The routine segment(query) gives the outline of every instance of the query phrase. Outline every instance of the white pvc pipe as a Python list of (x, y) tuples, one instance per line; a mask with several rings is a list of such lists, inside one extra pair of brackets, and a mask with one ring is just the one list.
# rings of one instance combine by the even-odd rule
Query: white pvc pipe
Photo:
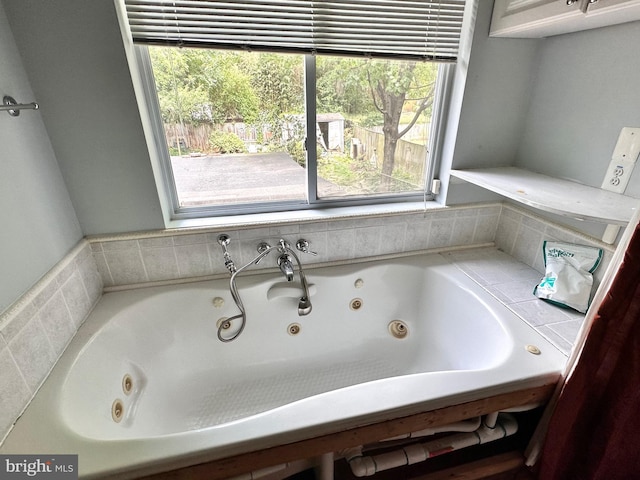
[(481, 421), (481, 417), (477, 417), (471, 419), (431, 428), (421, 430), (384, 439), (379, 442), (384, 442), (412, 438), (418, 438), (432, 435), (437, 433), (454, 432), (471, 432), (476, 430), (480, 427)]
[(323, 454), (323, 455), (319, 457), (319, 465), (315, 468), (316, 476), (316, 480), (334, 480), (334, 456), (333, 452)]
[(276, 472), (284, 470), (289, 467), (289, 463), (284, 464), (276, 465), (253, 471), (230, 478), (229, 480), (255, 480), (259, 479)]
[(495, 428), (498, 417), (498, 412), (494, 412), (486, 415), (483, 422), (483, 425), (491, 429)]
[(373, 456), (362, 456), (360, 448), (360, 456), (354, 449), (349, 453), (357, 455), (346, 458), (354, 475), (358, 477), (369, 476), (381, 471), (421, 462), (433, 457), (474, 445), (482, 444), (497, 440), (516, 433), (518, 426), (516, 420), (510, 414), (500, 414), (494, 428), (489, 428), (483, 425), (473, 432), (460, 433), (443, 438), (422, 443), (409, 445), (394, 451)]

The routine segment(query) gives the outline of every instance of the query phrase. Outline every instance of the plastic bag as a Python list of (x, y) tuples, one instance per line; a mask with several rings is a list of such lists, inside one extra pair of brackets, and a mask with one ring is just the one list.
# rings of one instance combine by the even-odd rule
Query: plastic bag
[(534, 289), (534, 295), (549, 302), (557, 305), (574, 309), (584, 314), (589, 306), (593, 281), (592, 273), (596, 270), (601, 260), (603, 252), (601, 248), (557, 242), (544, 241), (543, 248), (545, 267), (545, 276)]

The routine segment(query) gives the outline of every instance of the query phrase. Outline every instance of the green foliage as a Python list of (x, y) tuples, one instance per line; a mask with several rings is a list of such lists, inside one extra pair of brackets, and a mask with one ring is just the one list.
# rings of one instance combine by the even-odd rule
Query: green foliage
[(318, 157), (318, 175), (322, 178), (342, 187), (352, 186), (358, 183), (362, 178), (363, 169), (354, 168), (353, 164), (357, 161), (344, 154), (331, 154), (333, 155), (321, 156)]
[(357, 58), (350, 58), (318, 56), (316, 62), (317, 109), (321, 112), (339, 112), (347, 116), (374, 113), (375, 107), (367, 93), (366, 84), (366, 71), (368, 60)]
[(229, 132), (215, 131), (210, 134), (209, 143), (212, 149), (220, 153), (243, 153), (247, 151), (244, 143), (236, 134)]
[(258, 99), (253, 90), (249, 76), (242, 66), (241, 53), (194, 49), (179, 49), (167, 47), (148, 47), (153, 66), (161, 112), (166, 123), (187, 123), (191, 124), (210, 123), (223, 123), (228, 119), (242, 118), (246, 123), (251, 123), (258, 117)]
[(261, 111), (269, 113), (276, 116), (284, 113), (295, 114), (304, 112), (304, 63), (300, 56), (276, 54), (272, 53), (260, 53), (248, 57), (245, 67), (251, 72), (251, 83), (258, 98)]
[(416, 179), (413, 175), (398, 168), (394, 169), (392, 177), (387, 182), (381, 174), (381, 170), (364, 158), (354, 159), (345, 154), (332, 153), (328, 155), (318, 156), (318, 176), (343, 188), (347, 194), (365, 194), (397, 191), (420, 190), (421, 186), (416, 184)]
[(304, 149), (303, 142), (302, 140), (293, 140), (286, 143), (286, 150), (291, 157), (300, 165), (304, 167), (306, 166), (306, 153)]
[[(259, 142), (271, 151), (286, 151), (301, 165), (305, 164), (306, 156), (302, 146), (304, 135), (304, 62), (302, 56), (259, 52), (236, 52), (183, 48), (149, 47), (163, 120), (167, 124), (220, 125), (229, 121), (240, 121), (256, 127)], [(332, 155), (330, 164), (321, 165), (329, 175), (357, 184), (366, 189), (377, 182), (388, 183), (394, 172), (394, 153), (396, 141), (404, 135), (420, 116), (430, 114), (437, 71), (437, 64), (416, 62), (318, 56), (316, 60), (316, 84), (317, 112), (340, 113), (348, 119), (357, 120), (357, 124), (365, 127), (382, 126), (385, 133), (384, 152), (378, 152), (384, 160), (383, 174), (372, 172), (369, 164), (356, 165), (353, 160)], [(217, 133), (211, 136), (210, 143), (213, 148), (226, 152), (244, 151), (244, 143), (236, 136)], [(347, 130), (344, 138), (351, 138)]]
[(358, 122), (360, 126), (367, 128), (383, 125), (383, 117), (380, 112), (376, 111), (369, 114), (360, 118), (359, 122)]
[[(272, 135), (270, 139), (266, 142), (266, 150), (270, 152), (279, 152), (284, 151), (288, 153), (296, 162), (302, 166), (306, 166), (306, 153), (304, 150), (305, 127), (304, 120), (302, 115), (279, 115), (274, 112), (266, 113), (263, 120), (270, 128)], [(264, 144), (266, 139), (262, 139)]]

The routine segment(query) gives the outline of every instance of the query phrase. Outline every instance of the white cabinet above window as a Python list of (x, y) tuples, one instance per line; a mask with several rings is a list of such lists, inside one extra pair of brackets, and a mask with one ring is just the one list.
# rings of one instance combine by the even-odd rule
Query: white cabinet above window
[(510, 37), (537, 38), (590, 29), (604, 26), (640, 20), (640, 0), (495, 0), (490, 35), (496, 37)]

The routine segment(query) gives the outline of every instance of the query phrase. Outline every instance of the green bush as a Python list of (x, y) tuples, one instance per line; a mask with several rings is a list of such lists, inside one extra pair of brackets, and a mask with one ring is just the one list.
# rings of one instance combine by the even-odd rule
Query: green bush
[(213, 151), (224, 153), (243, 153), (247, 151), (244, 143), (236, 134), (229, 132), (215, 131), (210, 134), (209, 143)]
[(304, 167), (306, 166), (306, 153), (304, 149), (303, 140), (292, 140), (286, 143), (286, 150), (291, 157), (300, 165)]
[(179, 150), (177, 149), (179, 148), (170, 146), (171, 147), (168, 147), (170, 157), (171, 156), (177, 156), (185, 154), (187, 152), (184, 150)]
[(293, 139), (284, 143), (272, 142), (264, 146), (264, 151), (269, 152), (285, 152), (300, 165), (304, 167), (306, 166), (306, 153), (302, 139)]

